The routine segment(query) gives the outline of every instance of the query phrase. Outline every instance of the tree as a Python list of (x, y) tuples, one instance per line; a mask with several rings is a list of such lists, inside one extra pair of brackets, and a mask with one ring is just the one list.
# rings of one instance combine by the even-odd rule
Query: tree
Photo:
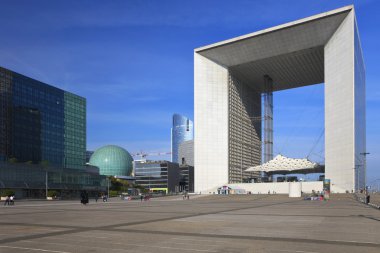
[(15, 195), (15, 191), (14, 191), (10, 189), (4, 189), (0, 191), (0, 196), (4, 196), (2, 197), (8, 196)]
[(9, 159), (9, 162), (12, 163), (17, 163), (18, 162), (17, 158), (13, 157)]
[(41, 162), (40, 160), (40, 165), (45, 168), (46, 167), (50, 166), (49, 165), (49, 161), (47, 160), (42, 160)]
[(127, 191), (129, 187), (129, 183), (125, 180), (113, 177), (110, 177), (110, 189), (114, 191), (121, 191), (125, 192)]

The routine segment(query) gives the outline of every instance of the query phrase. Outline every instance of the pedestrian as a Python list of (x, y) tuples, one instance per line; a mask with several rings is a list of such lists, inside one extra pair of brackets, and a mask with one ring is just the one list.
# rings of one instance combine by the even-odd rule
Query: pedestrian
[(9, 205), (14, 205), (14, 195), (11, 195), (9, 199), (10, 201)]
[(86, 191), (82, 191), (81, 196), (81, 202), (84, 206), (85, 205), (89, 202), (88, 199), (88, 193)]
[(10, 196), (6, 196), (5, 203), (4, 201), (4, 206), (7, 205), (9, 205), (10, 200)]
[(143, 194), (141, 194), (140, 197), (141, 202), (142, 202), (144, 198)]
[(187, 200), (189, 200), (189, 194), (187, 194)]
[(98, 196), (99, 198), (97, 191), (95, 194), (95, 200), (97, 203), (98, 200)]

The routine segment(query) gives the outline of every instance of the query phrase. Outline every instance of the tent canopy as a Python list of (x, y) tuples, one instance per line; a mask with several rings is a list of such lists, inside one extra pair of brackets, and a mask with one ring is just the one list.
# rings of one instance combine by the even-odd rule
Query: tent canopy
[(317, 163), (314, 163), (305, 158), (306, 159), (295, 159), (286, 157), (281, 155), (277, 155), (276, 157), (268, 162), (261, 165), (250, 167), (244, 171), (249, 172), (265, 172), (271, 174), (296, 174), (301, 173), (299, 174), (312, 173), (324, 173), (324, 166)]

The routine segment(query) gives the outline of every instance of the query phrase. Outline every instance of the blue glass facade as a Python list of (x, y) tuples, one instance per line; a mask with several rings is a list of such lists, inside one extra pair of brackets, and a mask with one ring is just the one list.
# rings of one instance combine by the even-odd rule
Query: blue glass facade
[(37, 164), (42, 162), (53, 166), (76, 169), (84, 168), (85, 162), (86, 140), (86, 102), (84, 98), (19, 74), (0, 67), (0, 160), (4, 161), (25, 162)]
[(98, 191), (106, 191), (107, 184), (106, 177), (98, 174), (96, 168), (88, 166), (88, 167), (82, 170), (74, 169), (62, 169), (51, 167), (47, 167), (36, 164), (29, 164), (0, 162), (0, 191), (2, 188), (15, 190), (18, 197), (40, 197), (45, 195), (46, 182), (49, 189), (59, 190), (61, 192), (61, 196), (65, 195), (63, 191), (66, 191), (66, 195), (75, 195), (73, 191), (79, 191), (84, 190), (97, 192)]
[(19, 197), (43, 197), (46, 193), (46, 183), (48, 189), (59, 190), (62, 197), (67, 196), (75, 196), (82, 190), (97, 192), (106, 190), (106, 177), (100, 175), (97, 167), (85, 166), (86, 150), (86, 99), (81, 97), (19, 74), (0, 67), (0, 188), (14, 189)]
[(180, 163), (178, 154), (179, 152), (179, 146), (182, 142), (190, 140), (193, 140), (194, 133), (193, 128), (193, 122), (188, 118), (178, 114), (174, 114), (173, 116), (172, 133), (172, 151), (172, 162), (179, 163)]

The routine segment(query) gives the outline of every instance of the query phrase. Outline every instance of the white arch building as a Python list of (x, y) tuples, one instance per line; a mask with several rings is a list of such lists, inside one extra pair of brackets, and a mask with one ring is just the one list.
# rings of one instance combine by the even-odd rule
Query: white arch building
[(253, 120), (261, 117), (261, 95), (264, 89), (264, 76), (268, 75), (273, 81), (273, 92), (321, 83), (325, 83), (325, 177), (331, 179), (332, 191), (339, 192), (349, 191), (364, 187), (366, 166), (365, 161), (366, 144), (365, 115), (365, 71), (354, 7), (348, 6), (342, 8), (213, 44), (195, 49), (194, 56), (194, 91), (195, 129), (194, 149), (195, 169), (195, 191), (207, 192), (228, 183), (241, 183), (247, 175), (244, 171), (247, 167), (261, 164), (262, 150), (261, 138), (262, 134), (261, 122)]

